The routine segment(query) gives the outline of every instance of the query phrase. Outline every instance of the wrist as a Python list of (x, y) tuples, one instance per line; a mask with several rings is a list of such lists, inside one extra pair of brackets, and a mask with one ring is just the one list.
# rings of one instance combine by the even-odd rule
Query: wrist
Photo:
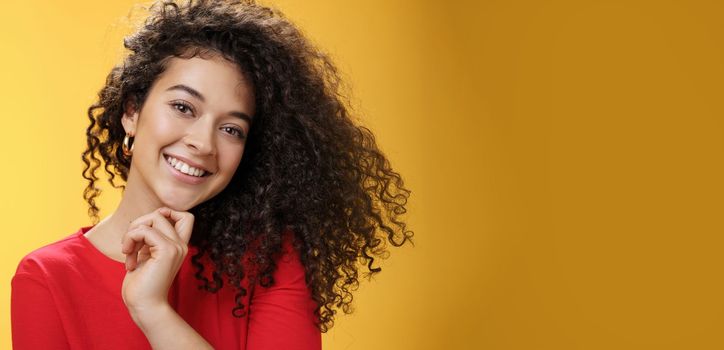
[(167, 302), (153, 306), (141, 307), (129, 309), (132, 319), (141, 330), (146, 334), (153, 325), (163, 324), (163, 320), (171, 317), (175, 311)]

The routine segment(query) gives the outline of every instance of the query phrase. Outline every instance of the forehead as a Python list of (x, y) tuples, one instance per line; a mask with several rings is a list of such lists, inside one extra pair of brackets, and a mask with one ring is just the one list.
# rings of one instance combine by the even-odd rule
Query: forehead
[(180, 84), (189, 86), (201, 92), (204, 96), (212, 101), (226, 100), (224, 101), (234, 100), (243, 104), (249, 104), (249, 100), (253, 101), (253, 87), (238, 65), (225, 59), (218, 55), (195, 56), (190, 58), (170, 57), (166, 59), (165, 68), (154, 84), (153, 89), (164, 91), (169, 87)]

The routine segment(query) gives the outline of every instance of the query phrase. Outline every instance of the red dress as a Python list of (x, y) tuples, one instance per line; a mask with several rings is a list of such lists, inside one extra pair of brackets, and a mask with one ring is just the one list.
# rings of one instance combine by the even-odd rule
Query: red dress
[[(92, 226), (88, 226), (63, 239), (33, 251), (22, 259), (12, 279), (11, 304), (12, 341), (14, 350), (37, 349), (151, 349), (146, 337), (133, 321), (122, 299), (121, 288), (125, 273), (125, 264), (108, 258), (95, 247), (84, 235)], [(182, 318), (216, 349), (244, 349), (248, 350), (277, 349), (321, 350), (321, 334), (315, 326), (316, 318), (313, 312), (316, 306), (305, 282), (304, 268), (297, 252), (291, 245), (291, 234), (286, 234), (283, 243), (284, 254), (277, 260), (277, 269), (274, 274), (275, 284), (268, 289), (257, 285), (248, 292), (243, 301), (247, 314), (239, 319), (231, 314), (236, 292), (224, 277), (224, 287), (214, 294), (197, 289), (201, 282), (194, 277), (196, 270), (191, 263), (191, 256), (197, 252), (196, 247), (190, 246), (189, 251), (169, 291), (169, 302)], [(206, 267), (203, 273), (210, 278), (210, 268)]]

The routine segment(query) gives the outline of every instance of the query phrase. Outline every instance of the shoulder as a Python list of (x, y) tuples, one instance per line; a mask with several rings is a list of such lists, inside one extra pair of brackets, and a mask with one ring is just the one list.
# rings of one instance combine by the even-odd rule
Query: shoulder
[(35, 278), (42, 278), (47, 275), (49, 271), (57, 267), (67, 266), (68, 261), (72, 257), (79, 246), (78, 237), (83, 232), (79, 230), (74, 233), (54, 242), (47, 244), (28, 253), (20, 260), (16, 269), (15, 276), (21, 276)]
[[(274, 287), (288, 286), (292, 285), (305, 286), (305, 268), (301, 260), (300, 252), (296, 246), (298, 241), (295, 234), (292, 230), (286, 229), (282, 235), (281, 246), (281, 251), (273, 256), (275, 265), (275, 269), (272, 275), (274, 280)], [(267, 289), (262, 286), (262, 290)]]
[(282, 243), (281, 252), (276, 260), (278, 271), (281, 270), (287, 273), (304, 273), (304, 267), (301, 260), (300, 252), (296, 246), (297, 242), (296, 236), (294, 232), (290, 230), (286, 230), (282, 236)]

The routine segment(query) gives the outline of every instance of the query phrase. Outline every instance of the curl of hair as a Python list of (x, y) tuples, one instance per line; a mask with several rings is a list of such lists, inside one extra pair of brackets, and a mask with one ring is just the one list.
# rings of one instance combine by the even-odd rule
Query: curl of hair
[[(274, 284), (275, 258), (281, 251), (282, 234), (286, 231), (294, 232), (293, 247), (299, 251), (308, 287), (316, 304), (317, 327), (323, 333), (332, 327), (337, 308), (351, 314), (352, 292), (359, 287), (361, 267), (367, 267), (362, 276), (370, 278), (382, 269), (374, 266), (376, 259), (388, 258), (387, 241), (397, 247), (412, 241), (413, 232), (407, 229), (402, 219), (410, 192), (378, 147), (371, 130), (352, 121), (348, 98), (336, 67), (328, 56), (309, 43), (298, 29), (276, 10), (247, 1), (190, 1), (180, 4), (172, 1), (154, 3), (149, 16), (138, 30), (123, 41), (129, 52), (123, 62), (112, 69), (98, 95), (98, 101), (88, 108), (87, 148), (81, 156), (85, 166), (82, 176), (89, 181), (83, 195), (89, 206), (88, 214), (97, 224), (99, 210), (94, 200), (102, 192), (95, 185), (98, 180), (96, 172), (102, 164), (111, 186), (125, 190), (125, 185), (113, 182), (117, 175), (126, 182), (131, 160), (122, 153), (121, 145), (125, 134), (120, 120), (127, 105), (142, 106), (153, 82), (164, 70), (168, 57), (188, 58), (210, 52), (219, 54), (237, 65), (255, 86), (256, 112), (246, 142), (244, 156), (231, 182), (221, 193), (191, 209), (196, 219), (191, 241), (199, 250), (192, 258), (202, 289), (214, 293), (222, 287), (222, 274), (237, 290), (236, 305), (231, 314), (240, 318), (246, 311), (241, 298), (248, 293), (241, 283), (244, 277), (267, 288)], [(204, 266), (199, 261), (206, 253), (212, 262), (213, 285), (202, 273)], [(244, 268), (248, 261), (254, 268)]]

